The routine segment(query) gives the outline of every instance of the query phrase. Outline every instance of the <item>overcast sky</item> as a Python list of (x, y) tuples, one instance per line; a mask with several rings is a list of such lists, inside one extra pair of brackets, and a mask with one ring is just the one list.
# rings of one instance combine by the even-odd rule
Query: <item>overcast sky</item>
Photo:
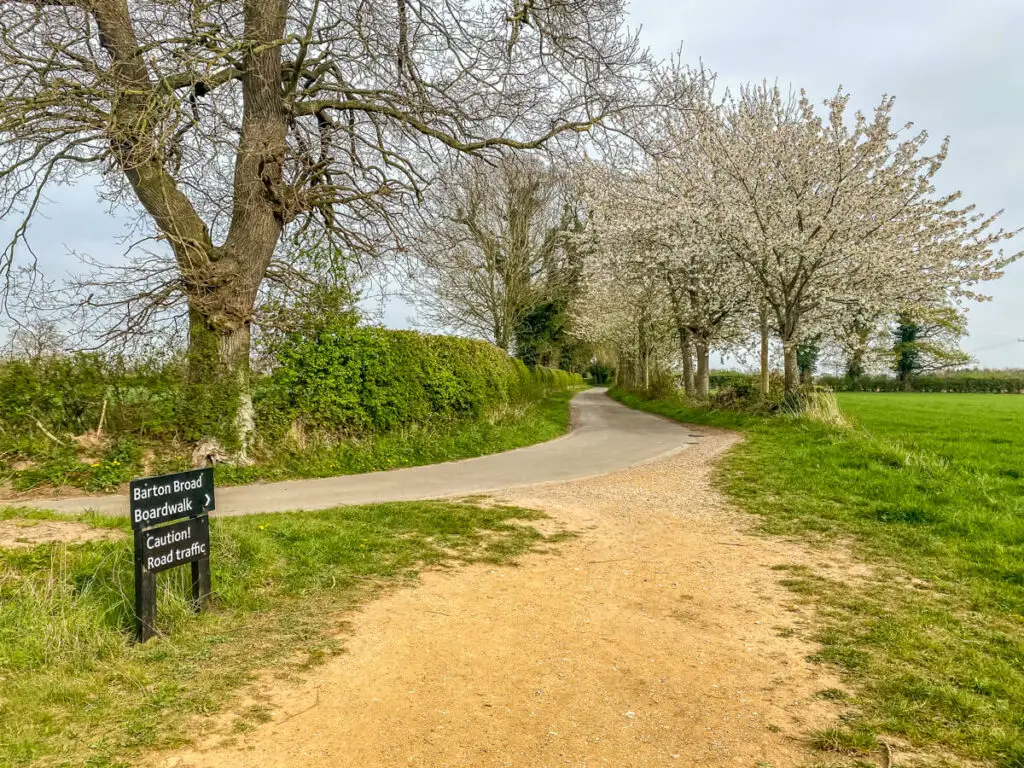
[[(1024, 228), (1024, 2), (1020, 0), (860, 0), (852, 4), (818, 0), (634, 0), (630, 24), (642, 27), (642, 39), (656, 54), (667, 57), (681, 48), (685, 60), (701, 61), (718, 74), (720, 87), (762, 79), (806, 89), (815, 100), (825, 99), (841, 85), (852, 94), (853, 107), (869, 111), (885, 93), (897, 96), (897, 119), (912, 121), (938, 139), (948, 134), (952, 139), (951, 154), (938, 180), (941, 190), (960, 189), (986, 213), (1005, 208), (1004, 228)], [(109, 259), (120, 251), (114, 239), (123, 229), (95, 200), (94, 191), (86, 185), (52, 192), (43, 218), (33, 228), (31, 241), (48, 276), (57, 277), (74, 266), (71, 250)], [(970, 308), (970, 336), (963, 345), (984, 367), (1024, 366), (1024, 305), (1024, 265), (1013, 265), (1002, 280), (986, 287), (995, 300)], [(406, 326), (411, 311), (399, 302), (392, 302), (383, 315), (389, 325)], [(1023, 237), (1006, 250), (1024, 249)], [(9, 233), (10, 223), (0, 227), (0, 235)]]
[[(896, 119), (911, 122), (937, 140), (951, 136), (951, 153), (937, 181), (940, 191), (960, 190), (985, 213), (1006, 209), (1001, 225), (1009, 231), (1024, 227), (1024, 2), (1020, 0), (859, 0), (847, 3), (802, 0), (635, 0), (632, 6), (633, 23), (642, 26), (642, 37), (657, 55), (669, 56), (681, 46), (685, 61), (701, 60), (717, 74), (720, 87), (764, 79), (807, 90), (812, 99), (823, 100), (841, 86), (852, 95), (852, 106), (869, 112), (885, 93), (896, 96)], [(962, 345), (985, 367), (1024, 367), (1024, 308), (1024, 261), (1010, 267), (1004, 278), (983, 288), (994, 300), (970, 307), (970, 335)], [(1024, 237), (1006, 244), (1007, 253), (1024, 249)]]

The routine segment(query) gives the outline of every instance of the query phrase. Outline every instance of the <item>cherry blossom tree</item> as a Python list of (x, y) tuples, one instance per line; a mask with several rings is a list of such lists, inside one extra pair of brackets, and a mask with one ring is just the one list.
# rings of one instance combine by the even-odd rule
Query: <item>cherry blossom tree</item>
[[(710, 353), (713, 348), (721, 348), (740, 334), (740, 319), (750, 308), (750, 293), (741, 264), (705, 221), (714, 214), (703, 205), (703, 199), (693, 191), (686, 155), (665, 155), (648, 168), (634, 174), (593, 169), (587, 184), (587, 197), (593, 218), (589, 226), (595, 260), (612, 258), (635, 279), (653, 278), (662, 284), (656, 296), (665, 303), (664, 312), (670, 317), (676, 335), (687, 393), (705, 400), (709, 395)], [(698, 365), (692, 378), (688, 367), (694, 354)]]
[(851, 380), (855, 380), (866, 374), (869, 370), (880, 367), (885, 356), (882, 346), (888, 341), (887, 317), (882, 312), (855, 305), (845, 307), (845, 314), (837, 323), (838, 330), (830, 341), (831, 354), (842, 367), (845, 377)]
[(884, 96), (871, 118), (858, 112), (848, 121), (848, 96), (841, 91), (825, 102), (826, 114), (820, 116), (805, 93), (789, 99), (776, 87), (746, 86), (703, 115), (698, 128), (691, 132), (685, 151), (698, 154), (702, 161), (688, 163), (690, 178), (716, 217), (708, 223), (755, 283), (783, 346), (786, 393), (794, 396), (799, 386), (797, 347), (802, 340), (830, 330), (844, 307), (854, 305), (877, 311), (894, 311), (901, 305), (933, 301), (942, 294), (955, 299), (973, 296), (976, 283), (1000, 277), (1002, 268), (1021, 254), (1005, 255), (995, 246), (1017, 233), (992, 230), (998, 216), (983, 216), (972, 206), (958, 207), (960, 193), (938, 194), (934, 180), (948, 154), (948, 139), (932, 154), (927, 153), (928, 133), (910, 134), (911, 125), (892, 128), (893, 98)]
[[(664, 282), (650, 270), (637, 269), (638, 262), (630, 256), (611, 249), (590, 249), (583, 263), (579, 292), (570, 309), (576, 332), (589, 342), (612, 350), (615, 356), (618, 382), (630, 387), (647, 391), (668, 366), (673, 356), (671, 346), (673, 329)], [(588, 242), (594, 242), (588, 234)]]

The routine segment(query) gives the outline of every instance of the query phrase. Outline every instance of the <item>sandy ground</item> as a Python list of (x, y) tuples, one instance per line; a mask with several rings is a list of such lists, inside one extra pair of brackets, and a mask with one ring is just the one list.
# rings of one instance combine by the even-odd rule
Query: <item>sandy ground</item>
[(71, 522), (27, 520), (21, 519), (0, 521), (0, 548), (14, 548), (33, 547), (43, 543), (60, 542), (71, 544), (120, 538), (124, 535), (121, 531), (97, 528), (83, 523)]
[(694, 429), (695, 444), (669, 458), (596, 479), (517, 489), (503, 500), (548, 511), (547, 525), (579, 532), (579, 537), (523, 559), (518, 567), (474, 567), (424, 574), (419, 587), (396, 591), (363, 607), (352, 619), (344, 654), (311, 671), (304, 683), (283, 684), (268, 675), (238, 708), (260, 703), (270, 708), (272, 719), (244, 734), (231, 733), (232, 712), (199, 723), (206, 735), (190, 750), (149, 757), (144, 764), (193, 768), (325, 766), (393, 767), (520, 766), (800, 766), (821, 758), (806, 745), (807, 732), (830, 724), (837, 712), (814, 692), (838, 685), (825, 669), (805, 661), (814, 648), (791, 632), (809, 618), (778, 581), (786, 575), (772, 565), (815, 562), (823, 557), (792, 542), (749, 534), (751, 519), (730, 510), (709, 484), (710, 465), (737, 437), (705, 429)]

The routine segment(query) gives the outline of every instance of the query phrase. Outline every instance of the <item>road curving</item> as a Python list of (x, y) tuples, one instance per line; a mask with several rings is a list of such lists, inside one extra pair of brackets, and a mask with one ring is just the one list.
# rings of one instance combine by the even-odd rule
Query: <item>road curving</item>
[[(372, 473), (218, 488), (216, 517), (287, 511), (318, 510), (335, 506), (417, 500), (491, 492), (520, 486), (569, 481), (614, 472), (668, 455), (695, 441), (684, 427), (663, 418), (627, 408), (608, 397), (605, 389), (589, 389), (573, 397), (573, 429), (569, 434), (541, 444), (465, 460)], [(111, 515), (128, 515), (127, 494), (32, 501), (29, 506), (65, 513), (95, 512)]]

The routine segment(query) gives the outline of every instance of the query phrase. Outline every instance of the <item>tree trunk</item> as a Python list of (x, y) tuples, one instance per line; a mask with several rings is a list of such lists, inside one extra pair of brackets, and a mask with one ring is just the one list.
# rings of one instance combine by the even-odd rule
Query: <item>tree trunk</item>
[(784, 363), (784, 377), (785, 395), (789, 398), (795, 398), (799, 391), (800, 387), (800, 379), (799, 368), (797, 360), (797, 343), (793, 340), (789, 340), (783, 339)]
[(202, 268), (189, 277), (189, 402), (186, 406), (193, 416), (186, 422), (194, 440), (219, 439), (238, 460), (246, 461), (254, 429), (253, 409), (249, 384), (250, 321), (259, 290), (290, 212), (291, 198), (284, 175), (286, 150), (287, 114), (280, 93), (281, 44), (284, 34), (287, 4), (284, 0), (248, 0), (244, 4), (244, 37), (254, 43), (243, 55), (242, 97), (244, 106), (234, 172), (232, 215), (225, 242)]
[(858, 345), (851, 353), (846, 365), (846, 378), (852, 381), (859, 379), (864, 373), (864, 362), (865, 352), (864, 348)]
[(709, 345), (706, 340), (699, 338), (695, 338), (694, 343), (697, 359), (697, 368), (695, 385), (696, 397), (701, 400), (705, 400), (709, 399), (710, 387)]
[(637, 321), (637, 338), (638, 362), (640, 369), (638, 372), (641, 383), (642, 391), (646, 393), (649, 391), (649, 353), (647, 339), (647, 334), (646, 319), (642, 314)]
[(496, 325), (494, 331), (495, 345), (507, 353), (510, 353), (511, 340), (509, 334), (502, 331), (501, 327)]
[(680, 343), (680, 352), (682, 357), (683, 367), (684, 390), (687, 397), (693, 397), (695, 393), (694, 366), (694, 349), (692, 335), (688, 330), (681, 328), (678, 330)]
[(764, 399), (769, 395), (770, 387), (769, 356), (769, 338), (768, 315), (767, 308), (762, 306), (759, 311), (760, 331), (760, 387), (761, 395)]
[(188, 364), (183, 420), (187, 439), (194, 441), (216, 440), (239, 459), (245, 461), (254, 431), (254, 414), (250, 388), (250, 356), (251, 330), (248, 321), (227, 329), (214, 327), (201, 311), (190, 308)]
[(296, 200), (284, 173), (289, 115), (281, 96), (281, 49), (287, 18), (288, 0), (246, 0), (242, 5), (245, 46), (239, 52), (243, 104), (232, 191), (230, 224), (223, 244), (215, 247), (209, 229), (169, 172), (153, 105), (162, 103), (161, 85), (149, 75), (144, 52), (136, 36), (128, 4), (122, 0), (98, 0), (74, 4), (90, 10), (96, 22), (99, 40), (111, 61), (109, 76), (121, 95), (115, 102), (105, 131), (114, 157), (139, 200), (173, 250), (189, 305), (189, 337), (188, 370), (181, 422), (187, 439), (199, 441), (216, 438), (243, 459), (254, 429), (249, 384), (250, 321), (258, 292), (285, 224), (294, 217)]

